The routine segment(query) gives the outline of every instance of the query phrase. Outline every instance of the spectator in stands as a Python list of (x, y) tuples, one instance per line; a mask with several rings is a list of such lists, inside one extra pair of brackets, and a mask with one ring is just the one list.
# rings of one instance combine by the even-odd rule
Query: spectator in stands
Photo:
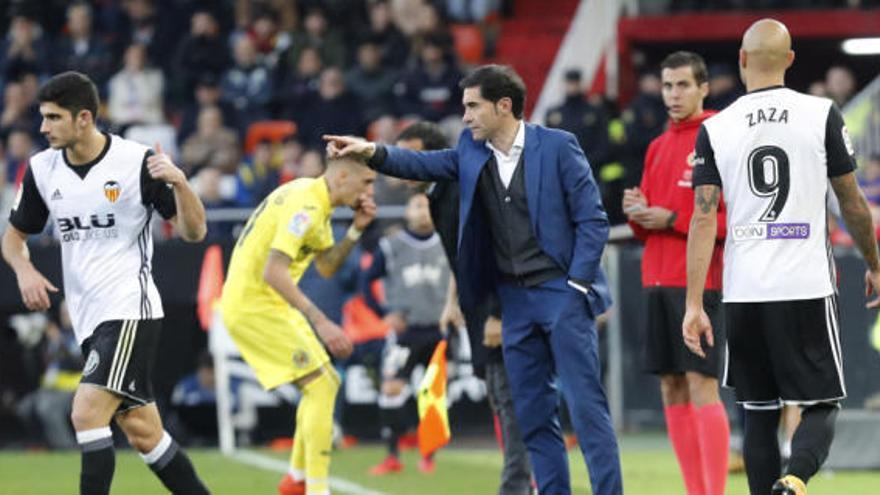
[(292, 38), (290, 34), (284, 31), (280, 30), (278, 13), (269, 7), (262, 7), (257, 13), (252, 24), (245, 35), (250, 37), (254, 42), (258, 55), (259, 62), (274, 73), (280, 65), (282, 57), (290, 49), (292, 42)]
[(151, 67), (147, 65), (147, 49), (143, 44), (135, 43), (126, 48), (123, 69), (115, 74), (110, 80), (108, 87), (108, 113), (110, 122), (120, 130), (133, 125), (146, 124), (159, 124), (164, 122), (164, 77), (161, 70)]
[[(623, 142), (616, 149), (617, 159), (621, 161), (625, 168), (626, 182), (631, 185), (638, 185), (641, 178), (644, 159), (649, 143), (663, 132), (667, 119), (666, 109), (661, 96), (661, 81), (655, 72), (646, 72), (639, 78), (639, 92), (636, 97), (622, 113), (621, 118), (624, 128), (624, 135)], [(621, 197), (605, 199), (606, 195), (603, 192), (603, 200), (609, 215), (609, 220), (613, 225), (625, 220), (621, 217), (620, 204)]]
[(23, 15), (14, 15), (9, 26), (8, 36), (0, 44), (0, 77), (7, 81), (14, 78), (16, 74), (25, 67), (33, 68), (42, 76), (48, 75), (50, 71), (49, 59), (49, 45), (43, 34), (41, 27), (32, 19)]
[(171, 404), (176, 407), (196, 406), (216, 403), (216, 396), (213, 357), (209, 352), (205, 351), (198, 355), (196, 362), (196, 371), (182, 378), (175, 386), (171, 396)]
[(323, 61), (319, 51), (316, 47), (307, 46), (302, 49), (293, 72), (286, 75), (278, 96), (283, 102), (286, 115), (296, 121), (300, 121), (302, 114), (308, 102), (318, 91), (320, 76), (323, 69)]
[(599, 168), (609, 160), (610, 154), (608, 132), (608, 117), (603, 106), (594, 105), (586, 99), (580, 70), (572, 69), (565, 72), (565, 98), (562, 104), (549, 110), (546, 115), (545, 120), (548, 127), (566, 130), (574, 134), (585, 153), (592, 168), (595, 178), (599, 176)]
[(404, 74), (401, 81), (393, 88), (399, 104), (398, 113), (405, 116), (416, 116), (423, 119), (435, 122), (447, 117), (457, 117), (461, 109), (462, 92), (458, 85), (462, 75), (450, 54), (451, 40), (445, 35), (431, 34), (425, 37), (420, 54), (420, 62), (416, 67)]
[(738, 75), (730, 65), (720, 63), (709, 66), (709, 94), (706, 100), (705, 108), (719, 111), (722, 110), (732, 103), (743, 94)]
[(45, 367), (39, 388), (22, 398), (16, 408), (17, 415), (27, 424), (31, 424), (40, 430), (47, 444), (54, 449), (72, 449), (78, 446), (70, 420), (71, 406), (74, 392), (80, 380), (82, 365), (82, 355), (74, 334), (66, 304), (63, 300), (59, 306), (58, 322), (49, 321), (46, 327), (42, 345)]
[(345, 42), (342, 33), (330, 27), (323, 8), (317, 5), (309, 6), (303, 19), (302, 31), (294, 34), (293, 42), (287, 56), (287, 63), (292, 67), (297, 67), (302, 50), (307, 47), (312, 47), (317, 50), (323, 63), (327, 66), (344, 66), (346, 62)]
[(279, 184), (282, 184), (301, 176), (300, 170), (305, 149), (300, 141), (294, 136), (289, 136), (282, 142), (281, 153), (281, 161), (279, 173)]
[(409, 57), (409, 44), (406, 38), (393, 22), (391, 8), (387, 0), (377, 0), (368, 4), (369, 14), (369, 25), (366, 32), (361, 35), (375, 39), (380, 48), (383, 67), (403, 68)]
[(362, 40), (357, 49), (357, 65), (348, 71), (346, 75), (346, 86), (362, 103), (362, 108), (366, 121), (371, 122), (393, 110), (393, 105), (391, 100), (393, 87), (398, 77), (396, 70), (382, 64), (381, 48), (376, 37), (369, 37)]
[(431, 23), (430, 19), (425, 19), (426, 15), (429, 16), (434, 14), (426, 12), (428, 8), (428, 3), (423, 0), (392, 0), (390, 3), (391, 13), (394, 23), (398, 28), (407, 38), (412, 39), (417, 38), (423, 31), (424, 25)]
[(157, 14), (154, 0), (127, 0), (121, 4), (125, 11), (127, 24), (119, 30), (128, 35), (121, 38), (117, 53), (123, 52), (123, 50), (133, 43), (142, 43), (147, 49), (148, 59), (155, 63), (165, 71), (170, 71), (173, 57), (169, 56), (173, 52), (179, 37), (174, 25), (179, 20), (165, 12), (164, 16)]
[(6, 140), (5, 155), (4, 159), (5, 165), (5, 169), (3, 174), (7, 183), (13, 186), (17, 189), (21, 182), (28, 166), (28, 162), (31, 155), (34, 151), (34, 144), (30, 133), (23, 129), (19, 128), (13, 128), (9, 133)]
[(324, 154), (320, 151), (315, 149), (310, 149), (303, 154), (299, 170), (298, 178), (316, 178), (322, 175), (326, 169), (326, 163), (324, 158)]
[(236, 204), (243, 206), (255, 206), (274, 189), (278, 186), (279, 182), (278, 168), (275, 162), (275, 155), (272, 141), (264, 140), (257, 144), (250, 156), (246, 158), (238, 167), (237, 176)]
[(234, 107), (229, 102), (222, 99), (222, 93), (219, 76), (212, 73), (205, 73), (200, 76), (196, 84), (193, 99), (183, 110), (177, 134), (178, 144), (181, 145), (196, 130), (199, 113), (206, 107), (216, 107), (220, 109), (224, 123), (234, 123), (236, 114)]
[(233, 106), (236, 112), (235, 122), (231, 122), (242, 137), (245, 133), (251, 123), (268, 118), (269, 114), (267, 106), (273, 94), (273, 81), (270, 71), (266, 66), (259, 63), (255, 44), (252, 39), (246, 36), (241, 36), (235, 41), (234, 50), (235, 65), (226, 71), (222, 84), (222, 98)]
[(209, 74), (216, 77), (223, 73), (229, 65), (230, 59), (228, 47), (223, 37), (217, 20), (212, 11), (208, 8), (195, 11), (191, 19), (189, 33), (181, 40), (176, 49), (171, 77), (178, 100), (184, 101), (192, 94), (202, 77)]
[(317, 97), (310, 99), (301, 118), (300, 136), (304, 144), (308, 147), (322, 150), (323, 144), (322, 135), (329, 133), (359, 135), (364, 133), (364, 122), (360, 109), (360, 103), (357, 98), (346, 90), (345, 84), (342, 72), (337, 67), (331, 67), (324, 70), (321, 75)]
[(831, 98), (838, 107), (843, 107), (854, 95), (856, 88), (856, 80), (852, 71), (846, 67), (837, 65), (827, 69), (825, 81), (828, 97)]
[[(0, 169), (0, 212), (6, 212), (11, 211), (18, 188), (8, 179), (9, 173), (6, 171), (15, 168), (9, 166), (4, 160), (2, 169)], [(5, 231), (8, 220), (6, 215), (0, 215), (0, 231)], [(4, 149), (0, 145), (0, 155), (4, 155)]]
[(0, 137), (4, 138), (14, 129), (24, 129), (35, 139), (41, 135), (39, 131), (41, 119), (36, 101), (29, 98), (24, 84), (15, 81), (6, 83), (3, 93), (3, 106), (0, 115)]
[(239, 163), (240, 145), (237, 135), (232, 129), (225, 127), (222, 118), (222, 114), (218, 107), (204, 107), (199, 114), (198, 123), (196, 132), (185, 141), (181, 150), (181, 167), (188, 177), (197, 173), (203, 168), (216, 168), (223, 173), (234, 174)]
[(666, 110), (661, 95), (661, 82), (656, 73), (649, 72), (642, 75), (639, 79), (639, 93), (622, 115), (626, 128), (627, 142), (639, 151), (639, 155), (643, 156), (648, 144), (662, 132), (666, 123)]
[(451, 18), (457, 22), (466, 23), (479, 23), (484, 22), (489, 15), (499, 9), (500, 0), (446, 0), (445, 3), (447, 12)]
[[(237, 186), (237, 180), (234, 175), (224, 173), (217, 167), (204, 167), (198, 171), (193, 179), (194, 189), (203, 203), (206, 210), (221, 208), (232, 208), (242, 206), (236, 202)], [(234, 226), (231, 222), (215, 221), (208, 221), (206, 242), (221, 242), (233, 239), (233, 230)]]
[(93, 17), (91, 5), (83, 1), (77, 1), (69, 6), (66, 13), (67, 21), (67, 33), (57, 40), (52, 55), (52, 71), (57, 73), (69, 70), (74, 70), (87, 74), (103, 93), (106, 89), (106, 84), (110, 74), (112, 59), (112, 54), (109, 47), (93, 31)]
[(812, 82), (809, 86), (807, 93), (814, 96), (824, 97), (828, 97), (827, 87), (824, 80), (820, 80)]

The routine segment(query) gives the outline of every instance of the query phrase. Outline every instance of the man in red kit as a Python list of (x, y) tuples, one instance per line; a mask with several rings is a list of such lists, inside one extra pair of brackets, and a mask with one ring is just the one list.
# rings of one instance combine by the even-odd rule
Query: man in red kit
[[(653, 141), (648, 148), (640, 187), (626, 190), (624, 194), (623, 209), (636, 236), (645, 243), (642, 265), (642, 278), (648, 305), (646, 330), (643, 341), (644, 369), (660, 376), (661, 392), (669, 437), (679, 462), (688, 495), (721, 495), (725, 493), (729, 440), (728, 419), (718, 391), (718, 375), (724, 346), (721, 331), (721, 284), (723, 244), (717, 241), (708, 275), (704, 303), (715, 330), (714, 346), (708, 347), (705, 360), (688, 351), (683, 339), (681, 327), (685, 309), (687, 236), (694, 205), (694, 193), (691, 186), (695, 142), (701, 123), (715, 113), (703, 110), (703, 100), (708, 92), (706, 65), (700, 56), (689, 52), (675, 52), (661, 63), (662, 94), (670, 119), (667, 130)], [(718, 238), (723, 239), (726, 227), (723, 203), (718, 212)]]

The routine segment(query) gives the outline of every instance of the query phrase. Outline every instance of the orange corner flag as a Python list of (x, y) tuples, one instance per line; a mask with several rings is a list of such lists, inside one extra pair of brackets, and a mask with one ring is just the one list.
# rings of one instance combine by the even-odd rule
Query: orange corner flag
[(427, 456), (449, 443), (451, 436), (447, 410), (447, 384), (446, 355), (447, 343), (444, 339), (437, 345), (419, 387), (418, 396), (418, 409), (420, 421), (418, 428), (418, 438), (420, 451), (423, 456)]
[(214, 244), (207, 248), (204, 255), (199, 283), (197, 299), (197, 313), (199, 321), (203, 329), (207, 331), (210, 326), (212, 319), (214, 305), (220, 298), (224, 281), (223, 269), (222, 252), (219, 245)]

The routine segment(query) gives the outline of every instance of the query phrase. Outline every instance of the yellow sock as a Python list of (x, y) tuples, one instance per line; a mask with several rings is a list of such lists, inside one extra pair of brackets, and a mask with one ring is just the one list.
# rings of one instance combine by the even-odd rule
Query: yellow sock
[(297, 417), (298, 421), (296, 437), (297, 447), (302, 441), (305, 461), (306, 487), (308, 495), (329, 495), (329, 472), (332, 443), (333, 413), (336, 395), (339, 388), (340, 379), (334, 369), (326, 366), (321, 375), (306, 385), (303, 390), (303, 396), (298, 407)]
[(299, 431), (299, 425), (303, 424), (303, 407), (298, 407), (296, 413), (296, 419), (297, 431), (294, 437), (294, 442), (290, 458), (290, 473), (295, 481), (301, 481), (305, 479), (305, 448), (306, 440), (305, 435), (301, 435)]

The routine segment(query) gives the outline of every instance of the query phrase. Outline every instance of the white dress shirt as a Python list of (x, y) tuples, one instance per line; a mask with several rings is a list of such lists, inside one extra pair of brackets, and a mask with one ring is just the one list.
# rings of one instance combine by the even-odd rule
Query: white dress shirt
[(509, 187), (511, 180), (523, 151), (525, 136), (525, 127), (520, 119), (518, 123), (518, 129), (512, 146), (508, 155), (496, 148), (487, 139), (486, 145), (493, 153), (496, 160), (499, 176), (505, 188)]

